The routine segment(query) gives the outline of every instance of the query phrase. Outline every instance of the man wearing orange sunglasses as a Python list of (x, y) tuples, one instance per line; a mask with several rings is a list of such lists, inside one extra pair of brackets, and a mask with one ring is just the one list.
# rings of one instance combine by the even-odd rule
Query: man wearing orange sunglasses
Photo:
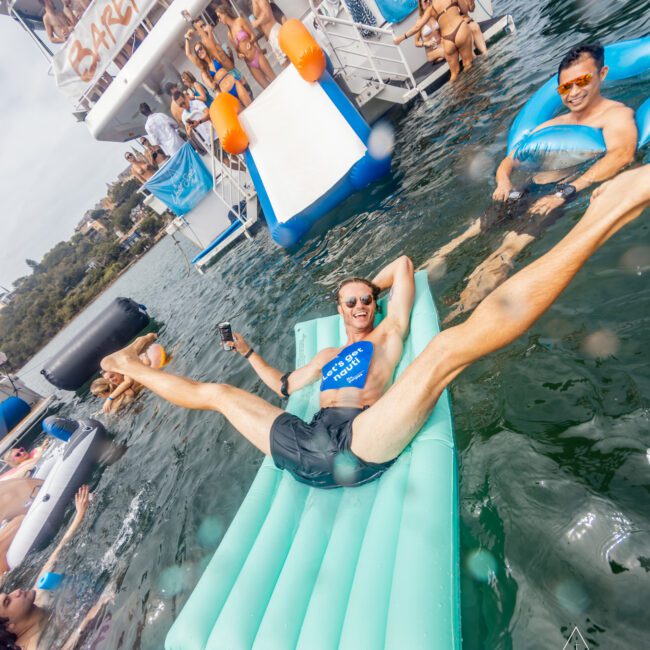
[(599, 45), (581, 45), (571, 49), (559, 64), (557, 90), (568, 112), (540, 125), (536, 130), (555, 125), (582, 125), (602, 130), (607, 149), (606, 154), (579, 176), (570, 178), (575, 168), (545, 171), (536, 174), (524, 200), (517, 204), (511, 200), (521, 198), (522, 192), (516, 192), (511, 181), (511, 175), (518, 164), (512, 155), (505, 158), (498, 167), (496, 174), (497, 185), (492, 198), (498, 203), (511, 201), (506, 209), (492, 206), (463, 233), (439, 250), (426, 265), (434, 274), (437, 267), (442, 269), (444, 259), (461, 244), (500, 223), (511, 222), (500, 246), (470, 274), (468, 284), (444, 322), (450, 322), (460, 314), (472, 309), (507, 277), (518, 254), (544, 230), (558, 214), (549, 215), (574, 198), (582, 190), (613, 177), (634, 159), (638, 136), (633, 111), (622, 103), (601, 96), (601, 85), (609, 70), (604, 64), (604, 49)]
[[(559, 183), (555, 188), (555, 192), (536, 201), (530, 209), (533, 214), (545, 215), (572, 199), (579, 192), (594, 184), (611, 178), (632, 161), (636, 150), (638, 135), (632, 109), (621, 103), (602, 97), (601, 86), (609, 70), (604, 64), (604, 51), (601, 45), (582, 45), (571, 49), (559, 65), (557, 91), (569, 112), (541, 124), (535, 131), (554, 125), (582, 125), (602, 130), (607, 150), (606, 154), (581, 175), (570, 183)], [(510, 179), (515, 163), (514, 158), (509, 155), (501, 164), (496, 173), (497, 187), (493, 195), (493, 199), (503, 201), (508, 199), (513, 188)], [(540, 179), (542, 183), (555, 182), (562, 176), (559, 172)]]

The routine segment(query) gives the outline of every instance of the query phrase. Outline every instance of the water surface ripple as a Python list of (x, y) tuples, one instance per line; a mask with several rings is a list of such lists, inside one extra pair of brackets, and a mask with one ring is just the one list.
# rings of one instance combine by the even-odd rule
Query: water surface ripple
[[(647, 605), (650, 600), (649, 402), (650, 292), (647, 287), (649, 238), (647, 215), (620, 233), (597, 254), (544, 317), (521, 340), (469, 368), (452, 386), (460, 469), (463, 642), (466, 649), (561, 649), (576, 624), (592, 648), (641, 648), (647, 646)], [(203, 277), (187, 272), (182, 258), (169, 240), (163, 241), (28, 366), (27, 378), (37, 383), (42, 360), (67, 341), (114, 295), (128, 295), (147, 305), (160, 326), (160, 339), (169, 347), (178, 346), (170, 370), (200, 379), (229, 382), (277, 402), (240, 358), (220, 352), (215, 334), (215, 323), (229, 318), (277, 368), (292, 368), (295, 322), (332, 313), (332, 292), (340, 277), (371, 274), (398, 254), (408, 253), (418, 265), (486, 208), (493, 188), (493, 172), (505, 149), (509, 123), (531, 92), (553, 72), (561, 55), (571, 44), (594, 37), (609, 42), (650, 33), (650, 2), (635, 0), (494, 1), (497, 8), (515, 15), (517, 36), (500, 40), (462, 81), (394, 118), (397, 145), (391, 178), (341, 207), (335, 225), (290, 256), (276, 247), (263, 229), (252, 242), (243, 242)], [(97, 499), (78, 541), (63, 554), (70, 578), (57, 597), (58, 604), (43, 647), (53, 647), (81, 616), (111, 577), (120, 588), (103, 621), (102, 641), (86, 647), (158, 650), (242, 500), (262, 457), (216, 414), (180, 410), (146, 395), (121, 419), (105, 419), (113, 435), (128, 448), (122, 459), (95, 477)], [(466, 277), (497, 241), (497, 234), (479, 238), (449, 258), (446, 274), (432, 284), (443, 317)], [(588, 197), (583, 197), (523, 255), (517, 266), (542, 254), (564, 234), (584, 210)], [(637, 107), (648, 94), (648, 79), (617, 83), (610, 94)], [(86, 396), (65, 395), (62, 412), (79, 417), (90, 415), (98, 406)], [(43, 553), (11, 578), (22, 585), (43, 559)], [(599, 353), (598, 341), (616, 342), (611, 354)]]

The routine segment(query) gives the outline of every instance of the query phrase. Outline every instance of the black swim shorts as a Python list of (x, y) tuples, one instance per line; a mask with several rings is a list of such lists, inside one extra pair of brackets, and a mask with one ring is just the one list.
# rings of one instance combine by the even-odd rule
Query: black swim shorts
[(352, 424), (355, 417), (361, 413), (364, 409), (331, 407), (319, 410), (309, 424), (297, 416), (284, 412), (272, 424), (270, 442), (272, 458), (278, 468), (287, 470), (299, 481), (314, 487), (329, 488), (360, 485), (378, 478), (395, 460), (378, 464), (366, 462), (351, 452)]
[(555, 210), (545, 216), (530, 213), (530, 208), (539, 199), (555, 192), (556, 184), (538, 184), (532, 183), (527, 186), (518, 199), (501, 202), (496, 201), (486, 209), (480, 218), (481, 233), (487, 232), (498, 228), (520, 234), (527, 234), (535, 238), (539, 237), (542, 233), (557, 221), (563, 214), (562, 210)]

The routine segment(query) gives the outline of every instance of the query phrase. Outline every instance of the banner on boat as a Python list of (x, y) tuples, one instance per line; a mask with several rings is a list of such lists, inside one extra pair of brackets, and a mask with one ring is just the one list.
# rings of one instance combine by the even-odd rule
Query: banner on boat
[(75, 100), (80, 98), (86, 89), (99, 79), (123, 48), (129, 45), (124, 55), (125, 62), (133, 50), (129, 41), (132, 36), (141, 40), (145, 34), (136, 34), (136, 29), (158, 0), (95, 0), (87, 9), (62, 47), (53, 57), (53, 68), (57, 85), (63, 92)]
[(212, 176), (190, 144), (186, 143), (143, 187), (163, 202), (178, 216), (184, 215), (193, 209), (212, 189)]

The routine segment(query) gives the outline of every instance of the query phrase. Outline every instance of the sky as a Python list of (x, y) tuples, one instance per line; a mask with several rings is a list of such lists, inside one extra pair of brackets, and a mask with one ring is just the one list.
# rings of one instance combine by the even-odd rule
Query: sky
[(48, 63), (29, 36), (15, 21), (0, 14), (0, 42), (2, 50), (0, 60), (0, 197), (0, 285), (9, 288), (15, 279), (31, 272), (24, 262), (26, 258), (38, 260), (59, 241), (69, 239), (83, 214), (105, 195), (107, 182), (112, 182), (126, 165), (123, 156), (128, 147), (123, 143), (100, 142), (93, 139), (84, 124), (75, 120), (69, 100), (57, 90), (53, 77), (48, 75)]

